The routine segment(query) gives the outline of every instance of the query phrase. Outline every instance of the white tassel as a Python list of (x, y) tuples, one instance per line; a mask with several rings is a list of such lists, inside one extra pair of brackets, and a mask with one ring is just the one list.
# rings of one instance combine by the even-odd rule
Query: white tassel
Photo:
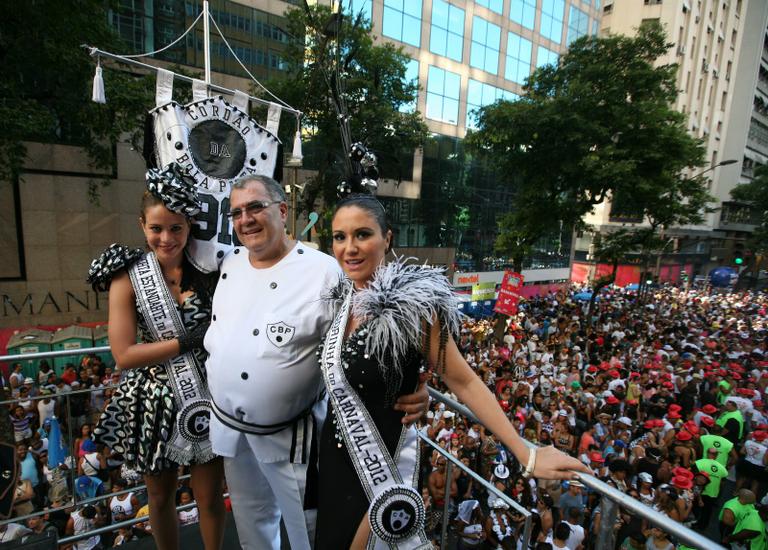
[(301, 137), (301, 133), (299, 128), (295, 134), (293, 145), (292, 156), (295, 159), (299, 160), (303, 159)]
[(102, 74), (102, 69), (99, 64), (97, 64), (93, 81), (92, 94), (92, 101), (97, 103), (106, 104), (106, 99), (105, 95), (104, 84)]

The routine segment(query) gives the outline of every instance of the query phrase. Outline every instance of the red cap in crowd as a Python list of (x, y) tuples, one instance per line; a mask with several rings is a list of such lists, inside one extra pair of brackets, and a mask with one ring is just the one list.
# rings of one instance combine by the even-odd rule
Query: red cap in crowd
[(682, 406), (672, 403), (674, 404), (670, 404), (668, 408), (669, 411), (680, 411), (682, 410)]
[(762, 441), (768, 438), (768, 432), (759, 430), (752, 433), (751, 436), (754, 440), (758, 441)]
[(673, 410), (667, 413), (668, 418), (669, 418), (674, 420), (682, 418), (678, 411), (674, 410)]
[(676, 435), (676, 439), (679, 441), (690, 441), (693, 437), (691, 433), (683, 430), (683, 431), (678, 432)]
[(693, 472), (685, 468), (681, 467), (676, 467), (672, 469), (673, 476), (678, 477), (683, 477), (693, 480), (694, 476)]
[(598, 369), (596, 366), (592, 365), (591, 365), (587, 368), (587, 372), (592, 373), (594, 373), (598, 371)]
[(589, 456), (590, 460), (594, 462), (603, 463), (605, 462), (605, 460), (600, 452), (591, 452)]
[(612, 405), (618, 404), (620, 402), (619, 399), (612, 395), (606, 398), (606, 403)]
[(704, 414), (710, 415), (714, 414), (719, 410), (715, 406), (711, 404), (706, 405), (700, 409)]
[(696, 476), (700, 476), (705, 477), (709, 482), (710, 478), (710, 475), (705, 471), (700, 471), (696, 473), (694, 477)]
[(613, 370), (608, 371), (608, 375), (615, 379), (617, 379), (620, 377), (620, 373), (616, 370), (615, 369)]
[(693, 484), (692, 479), (686, 477), (676, 476), (672, 478), (671, 483), (675, 488), (686, 490), (692, 488)]
[(701, 417), (701, 423), (709, 427), (711, 427), (715, 424), (715, 420), (711, 416), (705, 415)]
[(662, 384), (663, 387), (668, 389), (672, 389), (674, 388), (674, 384), (671, 382), (667, 381)]

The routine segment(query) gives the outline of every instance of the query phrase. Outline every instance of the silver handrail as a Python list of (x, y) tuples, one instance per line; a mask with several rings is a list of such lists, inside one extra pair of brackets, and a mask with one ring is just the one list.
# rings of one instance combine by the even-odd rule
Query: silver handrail
[[(694, 548), (713, 550), (727, 550), (712, 540), (657, 511), (591, 475), (574, 472), (583, 484), (601, 495), (601, 532), (598, 536), (598, 540), (603, 543), (608, 543), (611, 538), (615, 521), (619, 506), (630, 511)], [(476, 416), (464, 405), (432, 388), (428, 388), (430, 396), (466, 417), (474, 422), (479, 422)], [(536, 446), (531, 442), (524, 440), (529, 447)], [(603, 548), (613, 547), (609, 546), (599, 546)]]
[(100, 347), (85, 348), (81, 348), (70, 350), (61, 350), (41, 352), (27, 353), (12, 355), (6, 355), (0, 356), (0, 363), (7, 362), (18, 362), (33, 359), (51, 358), (78, 355), (83, 355), (103, 353), (112, 351), (109, 346), (98, 346)]
[(531, 535), (532, 523), (531, 517), (532, 513), (481, 476), (477, 473), (465, 465), (457, 458), (445, 450), (423, 433), (419, 431), (417, 434), (422, 441), (430, 446), (450, 462), (447, 466), (446, 471), (446, 479), (444, 500), (445, 506), (443, 520), (442, 536), (441, 541), (445, 541), (448, 521), (448, 515), (447, 511), (450, 498), (451, 478), (451, 467), (454, 465), (465, 472), (487, 490), (495, 495), (508, 505), (526, 518), (523, 534), (523, 548), (528, 548), (528, 544)]

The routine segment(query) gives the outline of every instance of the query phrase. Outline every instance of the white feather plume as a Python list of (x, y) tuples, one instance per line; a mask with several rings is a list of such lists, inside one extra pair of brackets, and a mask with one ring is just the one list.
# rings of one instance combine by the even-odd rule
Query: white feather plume
[(421, 349), (423, 342), (423, 325), (425, 321), (430, 324), (437, 318), (454, 336), (458, 334), (460, 322), (457, 299), (442, 268), (406, 263), (410, 258), (398, 257), (394, 262), (378, 267), (368, 287), (355, 293), (352, 312), (355, 318), (363, 320), (367, 323), (366, 353), (383, 361), (385, 357), (392, 359), (392, 365), (380, 365), (386, 369), (391, 366), (401, 375), (401, 362), (412, 349)]

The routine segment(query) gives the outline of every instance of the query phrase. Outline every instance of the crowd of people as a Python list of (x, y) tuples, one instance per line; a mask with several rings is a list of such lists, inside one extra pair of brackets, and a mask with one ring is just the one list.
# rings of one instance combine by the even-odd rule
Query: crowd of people
[[(602, 293), (590, 319), (588, 303), (573, 299), (580, 289), (564, 290), (524, 302), (517, 317), (464, 321), (460, 343), (461, 352), (491, 390), (521, 436), (540, 445), (551, 445), (583, 461), (599, 479), (729, 548), (766, 548), (765, 521), (768, 517), (767, 478), (768, 423), (763, 394), (768, 383), (766, 294), (730, 293), (669, 287), (655, 290), (642, 304), (634, 293), (616, 289)], [(595, 548), (602, 519), (598, 495), (577, 481), (553, 482), (522, 479), (519, 466), (491, 432), (435, 402), (422, 423), (422, 431), (529, 511), (534, 511), (531, 549), (566, 548), (576, 550)], [(432, 536), (439, 535), (446, 494), (450, 495), (448, 528), (457, 533), (460, 548), (521, 548), (523, 517), (455, 467), (450, 480), (446, 479), (445, 458), (425, 447), (422, 465), (424, 500), (428, 503)], [(612, 531), (618, 549), (661, 549), (686, 548), (668, 534), (622, 509)]]
[[(19, 539), (28, 540), (47, 537), (51, 531), (59, 538), (87, 532), (95, 528), (149, 516), (147, 492), (142, 487), (142, 476), (125, 461), (123, 457), (108, 447), (94, 442), (91, 431), (111, 399), (120, 374), (114, 366), (106, 364), (97, 355), (87, 355), (79, 365), (69, 362), (58, 376), (46, 360), (41, 360), (36, 378), (22, 376), (22, 363), (12, 363), (9, 376), (1, 378), (8, 398), (17, 399), (18, 403), (8, 408), (8, 425), (10, 432), (7, 443), (15, 445), (19, 473), (10, 518), (21, 518), (0, 526), (0, 543)], [(129, 526), (117, 527), (111, 532), (90, 537), (62, 548), (86, 549), (111, 547), (152, 535), (148, 520)], [(175, 505), (190, 505), (177, 513), (180, 526), (198, 522), (198, 513), (186, 476), (178, 484)], [(48, 458), (51, 436), (52, 422), (57, 422), (66, 457), (59, 467), (50, 467)], [(180, 476), (188, 472), (181, 468)]]
[[(768, 297), (762, 294), (711, 292), (670, 287), (657, 290), (647, 304), (637, 303), (635, 294), (618, 289), (603, 293), (591, 319), (587, 318), (587, 305), (574, 299), (577, 288), (524, 301), (517, 317), (463, 321), (458, 349), (493, 393), (521, 436), (540, 445), (551, 445), (581, 460), (602, 480), (683, 524), (733, 548), (764, 548), (768, 501), (768, 422), (762, 397), (768, 382), (768, 351), (766, 341)], [(20, 376), (21, 364), (13, 364), (6, 388), (20, 402), (9, 410), (20, 470), (13, 513), (18, 518), (47, 508), (54, 511), (0, 527), (0, 542), (57, 531), (60, 537), (148, 514), (146, 490), (130, 491), (142, 478), (117, 454), (91, 440), (91, 429), (109, 401), (120, 374), (93, 355), (78, 365), (67, 365), (60, 377), (43, 360), (37, 379)], [(427, 436), (534, 514), (531, 548), (564, 548), (576, 550), (595, 548), (601, 520), (599, 496), (577, 481), (543, 481), (523, 478), (515, 458), (490, 432), (435, 401), (418, 425)], [(429, 534), (437, 545), (444, 520), (460, 548), (519, 548), (524, 517), (455, 467), (447, 480), (445, 457), (424, 444), (420, 476)], [(684, 549), (673, 537), (622, 510), (613, 529), (617, 548)], [(66, 463), (58, 469), (48, 468), (48, 438), (53, 415), (61, 421), (63, 437), (74, 433)], [(76, 548), (108, 547), (149, 535), (148, 521), (83, 541)], [(185, 478), (178, 483), (176, 504), (190, 504), (194, 497)], [(178, 513), (181, 525), (197, 521), (198, 511), (194, 508)], [(83, 506), (75, 502), (113, 492), (117, 495)], [(447, 493), (449, 518), (442, 518)]]

